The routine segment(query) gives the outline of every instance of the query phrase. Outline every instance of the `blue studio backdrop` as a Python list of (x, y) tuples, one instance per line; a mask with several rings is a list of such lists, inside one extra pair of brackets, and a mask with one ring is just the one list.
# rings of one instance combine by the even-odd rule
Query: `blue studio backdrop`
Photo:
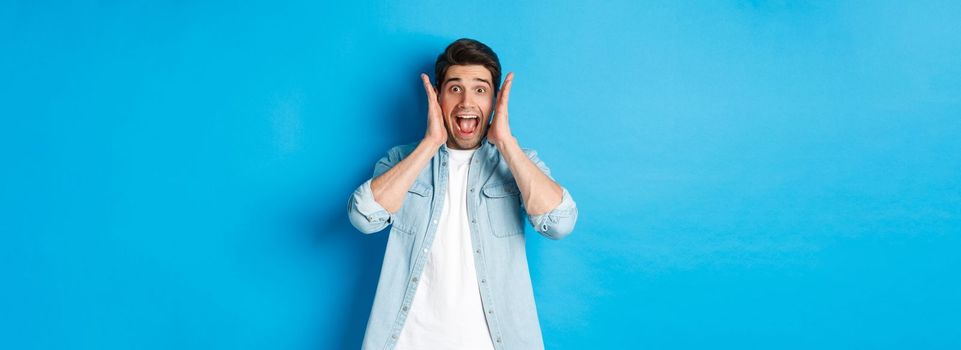
[(510, 105), (512, 129), (523, 147), (535, 148), (579, 204), (580, 220), (570, 238), (551, 242), (528, 229), (529, 261), (545, 342), (549, 349), (637, 348), (642, 349), (958, 349), (961, 341), (961, 1), (758, 1), (464, 2), (446, 1), (354, 3), (247, 1), (66, 1), (62, 3), (12, 0), (0, 6), (0, 349), (358, 349), (371, 305), (388, 232), (365, 236), (349, 226), (345, 202), (389, 147), (418, 140), (424, 133), (426, 108), (419, 72), (432, 72), (435, 56), (454, 39), (467, 36), (488, 43), (516, 76)]

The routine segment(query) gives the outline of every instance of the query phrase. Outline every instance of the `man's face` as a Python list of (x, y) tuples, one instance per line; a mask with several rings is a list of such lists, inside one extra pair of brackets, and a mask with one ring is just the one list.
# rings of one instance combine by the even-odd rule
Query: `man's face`
[(492, 76), (489, 70), (481, 65), (454, 65), (449, 67), (440, 85), (438, 100), (444, 116), (445, 126), (448, 132), (447, 147), (454, 149), (473, 149), (478, 147), (487, 130), (494, 97)]

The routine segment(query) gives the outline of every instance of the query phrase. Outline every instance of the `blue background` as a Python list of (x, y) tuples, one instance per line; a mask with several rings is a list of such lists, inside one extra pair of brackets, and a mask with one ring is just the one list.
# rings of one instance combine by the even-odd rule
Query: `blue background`
[(65, 2), (4, 1), (0, 6), (0, 347), (11, 349), (277, 349), (358, 348), (369, 311), (388, 234), (361, 235), (346, 219), (346, 199), (390, 146), (416, 140), (424, 134), (426, 109), (418, 72), (432, 72), (434, 58), (450, 42), (463, 36), (479, 39), (497, 50), (505, 70), (517, 72), (511, 102), (512, 129), (524, 147), (535, 148), (578, 202), (581, 217), (572, 236), (557, 243), (529, 234), (529, 261), (546, 344), (551, 349), (620, 348), (682, 349), (961, 348), (961, 39), (961, 1), (850, 1), (572, 2), (380, 2), (342, 6), (309, 2)]

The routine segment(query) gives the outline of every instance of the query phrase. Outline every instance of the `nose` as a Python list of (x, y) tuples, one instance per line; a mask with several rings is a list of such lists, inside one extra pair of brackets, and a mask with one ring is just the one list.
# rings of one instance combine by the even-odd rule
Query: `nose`
[(474, 105), (473, 104), (471, 100), (468, 96), (462, 96), (460, 100), (457, 104), (456, 106), (458, 110), (471, 110)]

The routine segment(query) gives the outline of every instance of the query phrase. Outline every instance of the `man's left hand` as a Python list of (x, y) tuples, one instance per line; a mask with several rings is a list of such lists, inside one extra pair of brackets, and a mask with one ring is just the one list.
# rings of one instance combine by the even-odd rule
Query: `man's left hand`
[(511, 133), (508, 118), (508, 101), (513, 78), (513, 73), (509, 72), (506, 78), (503, 86), (497, 95), (494, 115), (487, 134), (487, 139), (496, 146), (501, 142), (511, 140), (513, 137)]

